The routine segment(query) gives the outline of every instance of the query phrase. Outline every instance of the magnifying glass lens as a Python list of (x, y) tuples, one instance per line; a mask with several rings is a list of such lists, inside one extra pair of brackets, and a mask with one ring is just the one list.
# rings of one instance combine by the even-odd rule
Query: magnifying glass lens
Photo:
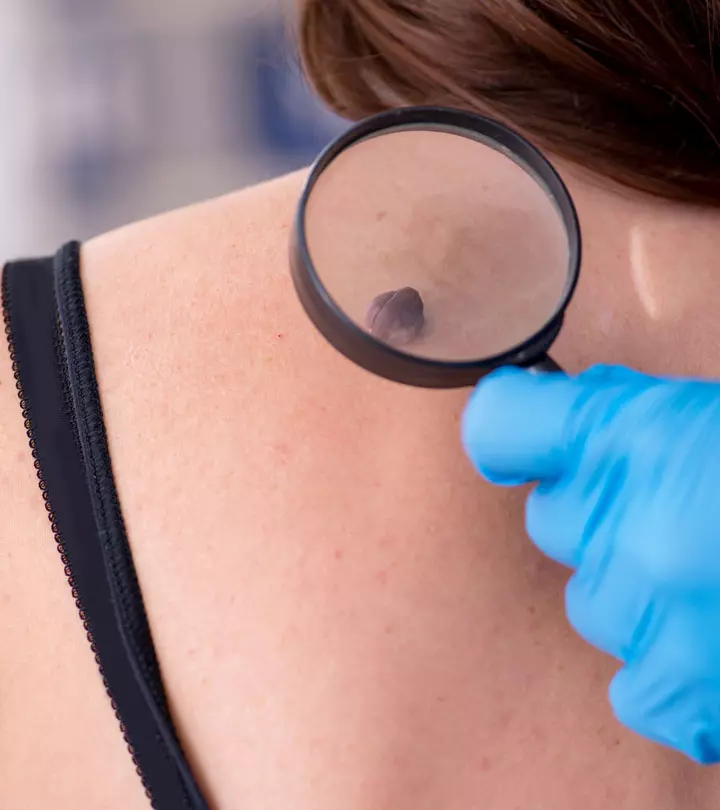
[(304, 231), (308, 254), (318, 279), (337, 309), (368, 335), (402, 353), (435, 362), (452, 363), (476, 361), (508, 353), (545, 328), (565, 302), (575, 270), (566, 223), (551, 193), (529, 166), (493, 141), (463, 130), (410, 126), (384, 130), (357, 141), (339, 153), (317, 178), (308, 195), (304, 216)]

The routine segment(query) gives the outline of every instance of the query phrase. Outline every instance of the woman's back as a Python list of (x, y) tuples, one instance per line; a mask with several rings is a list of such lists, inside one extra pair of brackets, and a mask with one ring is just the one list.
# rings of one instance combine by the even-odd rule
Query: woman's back
[[(287, 268), (288, 229), (303, 177), (295, 176), (111, 234), (84, 247), (82, 273), (98, 377), (120, 500), (176, 725), (200, 783), (212, 807), (316, 810), (515, 808), (658, 810), (716, 808), (720, 777), (624, 732), (611, 715), (604, 691), (616, 665), (575, 638), (563, 619), (563, 570), (540, 558), (523, 536), (521, 500), (480, 483), (461, 454), (457, 425), (468, 392), (437, 393), (395, 386), (363, 373), (332, 351), (313, 330), (295, 299)], [(148, 808), (85, 638), (40, 497), (7, 353), (0, 350), (0, 788), (6, 810)], [(720, 292), (711, 277), (720, 240), (718, 215), (615, 194), (569, 176), (584, 226), (587, 250), (581, 287), (556, 355), (569, 370), (597, 361), (626, 363), (657, 372), (718, 374)]]

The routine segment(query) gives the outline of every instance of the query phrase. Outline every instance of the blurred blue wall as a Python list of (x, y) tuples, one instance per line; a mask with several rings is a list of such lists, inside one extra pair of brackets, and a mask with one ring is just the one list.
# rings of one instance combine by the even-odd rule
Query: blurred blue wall
[(0, 97), (7, 116), (0, 137), (0, 252), (2, 258), (51, 251), (68, 238), (85, 238), (121, 224), (228, 191), (307, 164), (345, 126), (317, 103), (299, 75), (292, 45), (290, 3), (275, 0), (0, 0)]

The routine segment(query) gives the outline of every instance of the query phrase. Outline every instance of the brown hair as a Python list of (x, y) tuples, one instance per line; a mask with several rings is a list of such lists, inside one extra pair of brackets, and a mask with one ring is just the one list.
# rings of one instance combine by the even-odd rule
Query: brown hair
[(665, 197), (720, 205), (720, 66), (720, 0), (301, 0), (300, 43), (307, 74), (322, 97), (341, 115), (355, 119), (404, 104), (437, 104), (461, 107), (501, 119), (547, 149), (621, 183)]

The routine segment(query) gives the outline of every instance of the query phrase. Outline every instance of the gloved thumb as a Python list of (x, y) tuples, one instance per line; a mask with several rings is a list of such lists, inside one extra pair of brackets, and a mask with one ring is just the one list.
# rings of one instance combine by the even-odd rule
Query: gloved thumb
[(462, 425), (462, 439), (466, 452), (481, 475), (492, 483), (509, 486), (538, 481), (554, 480), (562, 474), (570, 441), (569, 428), (575, 407), (584, 387), (575, 380), (559, 373), (537, 374), (511, 367), (498, 370), (482, 380), (473, 394), (464, 414)]

